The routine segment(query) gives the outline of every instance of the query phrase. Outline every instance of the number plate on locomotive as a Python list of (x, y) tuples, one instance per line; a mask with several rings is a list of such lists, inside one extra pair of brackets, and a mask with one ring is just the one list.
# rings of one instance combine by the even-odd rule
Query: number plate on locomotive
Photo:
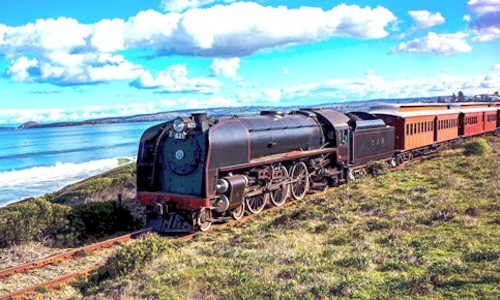
[(165, 232), (188, 232), (192, 230), (192, 226), (181, 216), (179, 214), (171, 213), (167, 216), (169, 217), (165, 219), (166, 223), (164, 229)]

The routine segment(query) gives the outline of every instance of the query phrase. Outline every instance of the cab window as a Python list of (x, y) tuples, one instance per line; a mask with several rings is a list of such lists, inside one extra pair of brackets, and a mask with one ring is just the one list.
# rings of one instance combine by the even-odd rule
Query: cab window
[(343, 145), (348, 143), (348, 130), (342, 130), (341, 133), (341, 144)]

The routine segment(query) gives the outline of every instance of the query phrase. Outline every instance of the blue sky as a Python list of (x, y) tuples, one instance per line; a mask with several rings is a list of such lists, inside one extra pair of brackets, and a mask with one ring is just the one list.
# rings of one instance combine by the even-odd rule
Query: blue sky
[(30, 120), (42, 122), (71, 121), (102, 117), (148, 113), (188, 108), (255, 105), (309, 105), (330, 102), (383, 98), (422, 97), (453, 94), (461, 90), (468, 95), (496, 92), (500, 87), (500, 0), (457, 0), (317, 1), (138, 0), (37, 1), (31, 0), (6, 1), (0, 2), (0, 124), (21, 123)]

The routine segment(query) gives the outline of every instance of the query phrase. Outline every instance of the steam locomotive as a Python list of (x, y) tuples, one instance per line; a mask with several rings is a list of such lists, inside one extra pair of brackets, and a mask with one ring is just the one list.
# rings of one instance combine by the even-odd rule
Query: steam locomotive
[[(303, 199), (308, 192), (342, 184), (358, 173), (366, 172), (367, 163), (383, 159), (394, 166), (414, 157), (436, 149), (448, 140), (436, 140), (441, 122), (440, 116), (456, 116), (457, 120), (465, 115), (460, 109), (447, 106), (445, 115), (437, 106), (426, 106), (426, 110), (415, 105), (397, 106), (390, 108), (384, 107), (371, 113), (355, 112), (346, 114), (330, 109), (315, 108), (301, 109), (287, 114), (277, 111), (262, 111), (259, 115), (210, 118), (204, 113), (196, 113), (188, 117), (180, 117), (147, 129), (141, 138), (137, 164), (137, 198), (146, 208), (149, 225), (159, 232), (180, 232), (198, 230), (207, 231), (213, 222), (227, 218), (240, 219), (245, 213), (258, 214), (268, 205), (281, 206), (291, 197), (296, 200)], [(427, 144), (405, 144), (419, 133), (431, 137)], [(495, 130), (499, 130), (500, 106), (491, 108), (489, 103), (482, 113), (495, 112)], [(409, 125), (413, 117), (423, 117), (427, 121), (414, 127)], [(457, 133), (455, 138), (459, 138), (459, 129), (457, 125)]]

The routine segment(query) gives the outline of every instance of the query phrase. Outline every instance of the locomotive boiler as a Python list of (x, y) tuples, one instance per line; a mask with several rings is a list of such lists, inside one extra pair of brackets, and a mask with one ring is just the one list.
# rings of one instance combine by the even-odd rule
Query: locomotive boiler
[[(369, 158), (390, 159), (394, 148), (394, 128), (370, 115), (347, 115), (331, 109), (302, 109), (287, 114), (277, 111), (263, 111), (258, 115), (209, 118), (203, 113), (194, 114), (189, 117), (180, 117), (150, 128), (142, 136), (139, 149), (137, 165), (137, 197), (146, 206), (149, 225), (158, 231), (176, 231), (207, 230), (212, 222), (230, 217), (238, 219), (246, 213), (257, 214), (268, 204), (276, 206), (283, 205), (289, 197), (300, 200), (311, 190), (320, 190), (346, 181), (353, 171)], [(357, 140), (372, 144), (355, 146)]]

